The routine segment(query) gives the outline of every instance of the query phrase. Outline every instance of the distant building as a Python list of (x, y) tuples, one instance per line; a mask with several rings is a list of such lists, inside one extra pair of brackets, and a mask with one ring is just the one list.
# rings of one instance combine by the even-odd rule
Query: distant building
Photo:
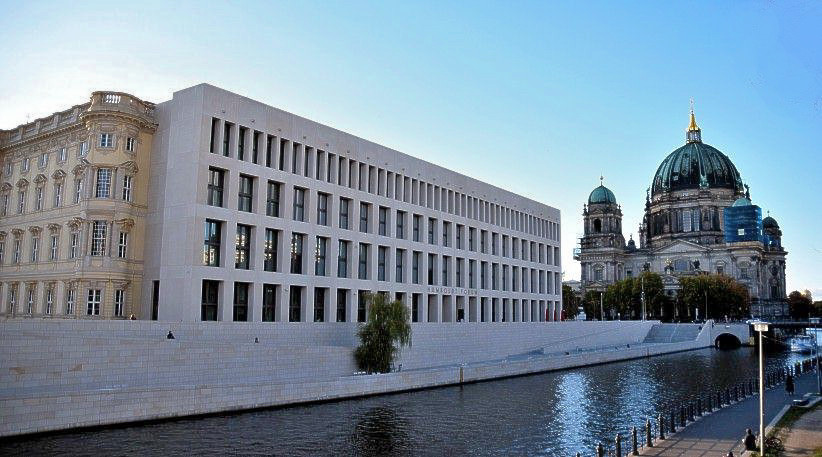
[(581, 262), (581, 281), (583, 290), (602, 290), (616, 281), (637, 275), (643, 271), (653, 271), (662, 275), (666, 294), (674, 298), (679, 288), (678, 277), (703, 273), (715, 273), (729, 275), (747, 287), (751, 298), (751, 313), (756, 316), (778, 316), (786, 312), (785, 269), (786, 254), (781, 243), (782, 233), (775, 219), (769, 216), (763, 220), (760, 207), (753, 205), (736, 167), (726, 155), (701, 140), (701, 129), (697, 126), (692, 109), (685, 145), (671, 152), (658, 168), (646, 195), (645, 214), (639, 229), (639, 247), (632, 237), (626, 242), (622, 233), (622, 212), (614, 193), (602, 184), (592, 191), (583, 209), (584, 234), (573, 258)]
[(367, 318), (367, 292), (381, 292), (406, 304), (415, 322), (524, 322), (557, 320), (561, 308), (560, 213), (557, 209), (388, 148), (212, 86), (203, 84), (175, 92), (172, 99), (155, 105), (121, 92), (94, 92), (89, 102), (0, 133), (0, 317), (129, 318), (194, 321), (364, 322)]

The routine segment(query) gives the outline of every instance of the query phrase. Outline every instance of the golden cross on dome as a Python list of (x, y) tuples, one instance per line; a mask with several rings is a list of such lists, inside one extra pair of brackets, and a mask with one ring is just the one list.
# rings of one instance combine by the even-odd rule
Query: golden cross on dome
[(603, 185), (604, 176), (601, 175), (600, 178), (600, 185)]

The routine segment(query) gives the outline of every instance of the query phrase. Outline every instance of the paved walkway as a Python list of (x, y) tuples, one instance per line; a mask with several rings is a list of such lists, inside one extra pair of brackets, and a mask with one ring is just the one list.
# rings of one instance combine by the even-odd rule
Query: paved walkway
[[(747, 427), (758, 433), (759, 396), (756, 395), (703, 417), (665, 440), (656, 442), (654, 448), (645, 448), (641, 454), (649, 456), (724, 457), (730, 449), (734, 449), (735, 455), (739, 455), (737, 450)], [(817, 388), (816, 373), (807, 373), (800, 376), (796, 383), (796, 394), (789, 398), (784, 389), (784, 383), (765, 391), (765, 415), (766, 425), (776, 416), (781, 409), (793, 399), (799, 398), (807, 392), (815, 392)]]
[(785, 449), (786, 455), (793, 456), (808, 456), (819, 455), (814, 453), (817, 450), (822, 450), (822, 408), (816, 408), (814, 411), (807, 413), (801, 417), (791, 426), (790, 431), (787, 437), (783, 442)]

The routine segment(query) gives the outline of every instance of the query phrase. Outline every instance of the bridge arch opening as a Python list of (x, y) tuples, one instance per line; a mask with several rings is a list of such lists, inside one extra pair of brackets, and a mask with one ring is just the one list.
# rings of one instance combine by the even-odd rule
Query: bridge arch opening
[(721, 349), (732, 349), (740, 347), (742, 343), (737, 336), (730, 333), (722, 333), (716, 337), (714, 343), (716, 348)]

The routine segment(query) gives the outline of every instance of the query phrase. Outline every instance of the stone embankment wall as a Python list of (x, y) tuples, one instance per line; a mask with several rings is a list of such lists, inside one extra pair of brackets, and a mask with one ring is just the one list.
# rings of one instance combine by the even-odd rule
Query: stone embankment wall
[[(404, 366), (402, 372), (380, 375), (352, 375), (356, 370), (352, 352), (357, 343), (356, 324), (330, 323), (179, 323), (136, 321), (11, 320), (0, 323), (0, 436), (237, 410), (384, 393), (469, 382), (627, 359), (709, 346), (713, 343), (705, 329), (695, 341), (669, 344), (640, 344), (654, 322), (464, 323), (413, 324), (413, 345), (403, 350), (398, 363)], [(170, 329), (176, 339), (165, 339)]]

